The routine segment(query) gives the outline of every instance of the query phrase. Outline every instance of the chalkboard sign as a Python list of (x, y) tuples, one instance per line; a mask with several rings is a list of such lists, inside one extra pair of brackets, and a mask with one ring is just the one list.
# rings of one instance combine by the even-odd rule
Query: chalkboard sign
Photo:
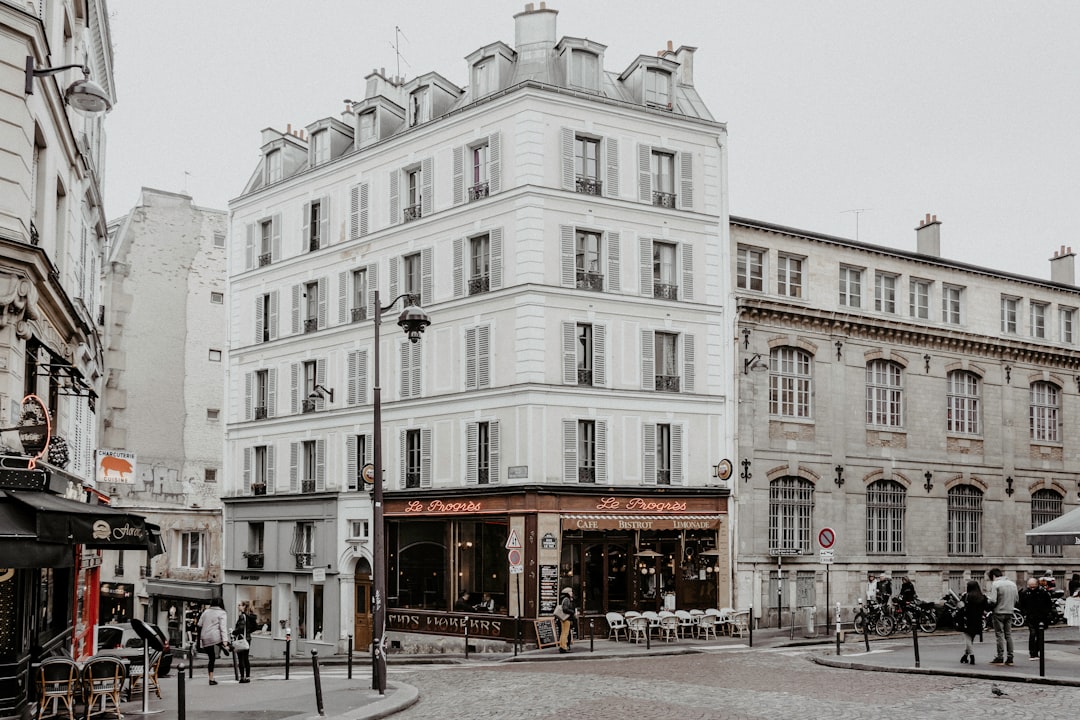
[(556, 623), (554, 618), (546, 618), (546, 619), (534, 621), (534, 626), (537, 639), (538, 648), (542, 649), (548, 647), (554, 646), (558, 644), (558, 632), (556, 628)]

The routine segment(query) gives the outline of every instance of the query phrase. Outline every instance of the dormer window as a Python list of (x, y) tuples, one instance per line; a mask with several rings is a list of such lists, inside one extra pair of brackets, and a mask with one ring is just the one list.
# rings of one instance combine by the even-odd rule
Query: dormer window
[(483, 97), (491, 93), (495, 90), (495, 75), (496, 65), (493, 57), (487, 57), (474, 64), (472, 71), (472, 99)]
[(320, 165), (330, 160), (330, 148), (329, 135), (328, 131), (324, 130), (316, 132), (311, 135), (311, 156), (313, 165)]
[(360, 114), (358, 121), (359, 139), (361, 146), (365, 145), (376, 140), (376, 112), (372, 110)]
[(572, 86), (594, 92), (599, 91), (599, 59), (596, 54), (582, 50), (574, 50), (571, 55), (571, 68), (570, 81)]
[(271, 184), (281, 181), (282, 177), (282, 152), (279, 150), (274, 150), (266, 153), (266, 183)]
[(409, 101), (409, 123), (410, 127), (426, 122), (430, 119), (430, 97), (429, 88), (425, 86), (416, 90), (411, 93)]
[(650, 68), (646, 70), (645, 85), (645, 102), (646, 106), (672, 110), (671, 85), (672, 75), (667, 71)]

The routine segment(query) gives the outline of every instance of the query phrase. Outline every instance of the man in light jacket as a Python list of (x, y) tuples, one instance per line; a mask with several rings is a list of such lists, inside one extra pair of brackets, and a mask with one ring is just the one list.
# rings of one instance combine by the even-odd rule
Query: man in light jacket
[(991, 609), (996, 643), (996, 655), (990, 664), (1001, 665), (1013, 665), (1014, 657), (1013, 643), (1011, 634), (1012, 620), (1012, 615), (1019, 598), (1018, 590), (1016, 584), (1004, 576), (1000, 568), (993, 568), (987, 573), (992, 584), (987, 597), (988, 604)]

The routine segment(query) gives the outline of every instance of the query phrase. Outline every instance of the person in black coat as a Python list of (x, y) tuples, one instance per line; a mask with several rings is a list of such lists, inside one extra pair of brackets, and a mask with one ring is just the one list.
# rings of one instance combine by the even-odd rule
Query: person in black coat
[(965, 640), (965, 652), (961, 659), (962, 663), (975, 664), (973, 649), (973, 641), (976, 636), (980, 636), (983, 632), (984, 614), (988, 607), (987, 599), (983, 593), (977, 580), (969, 580), (967, 584), (967, 590), (961, 598), (963, 605), (961, 618), (963, 623), (962, 628)]
[(1044, 628), (1049, 622), (1053, 612), (1053, 600), (1045, 587), (1041, 586), (1039, 580), (1035, 578), (1030, 578), (1025, 589), (1019, 593), (1019, 608), (1024, 615), (1029, 629), (1029, 638), (1028, 647), (1030, 660), (1038, 659), (1040, 644), (1040, 623)]

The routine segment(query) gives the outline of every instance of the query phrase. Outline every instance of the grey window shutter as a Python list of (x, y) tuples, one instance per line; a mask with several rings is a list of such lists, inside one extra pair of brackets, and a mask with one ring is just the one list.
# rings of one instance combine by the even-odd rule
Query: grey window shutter
[(331, 244), (331, 239), (329, 231), (330, 225), (330, 214), (331, 210), (330, 199), (327, 195), (319, 199), (320, 205), (319, 234), (321, 244), (324, 246)]
[(250, 448), (244, 448), (243, 455), (243, 492), (246, 496), (251, 493), (252, 459), (254, 449)]
[(399, 224), (402, 220), (402, 216), (399, 201), (400, 170), (392, 170), (389, 177), (390, 207), (390, 225), (394, 225)]
[(400, 379), (399, 398), (406, 398), (410, 397), (411, 380), (411, 372), (412, 372), (410, 360), (409, 345), (409, 341), (402, 341), (398, 343), (400, 363)]
[(299, 444), (293, 441), (290, 445), (290, 464), (289, 491), (294, 493), (299, 491), (298, 464), (298, 456)]
[(292, 333), (295, 335), (300, 333), (300, 299), (301, 289), (300, 285), (292, 285)]
[(358, 440), (357, 436), (353, 434), (346, 435), (346, 488), (351, 491), (359, 490), (358, 469), (359, 465), (357, 456), (358, 450)]
[(464, 162), (465, 146), (458, 146), (453, 149), (453, 204), (458, 205), (464, 203)]
[(318, 279), (317, 284), (318, 299), (317, 314), (317, 320), (319, 329), (325, 329), (327, 326), (327, 299), (328, 295), (327, 288), (327, 282), (325, 277)]
[(245, 269), (250, 271), (255, 265), (255, 224), (249, 223), (246, 227), (245, 262)]
[[(316, 359), (316, 372), (315, 381), (316, 383), (325, 387), (326, 381), (326, 359)], [(327, 401), (328, 400), (320, 397), (315, 400), (317, 410), (324, 410)]]
[(681, 243), (682, 259), (682, 299), (689, 301), (694, 299), (693, 248), (689, 243)]
[(572, 322), (562, 322), (563, 348), (563, 384), (572, 385), (577, 385), (576, 358), (576, 323)]
[(682, 391), (690, 393), (694, 392), (695, 378), (695, 338), (693, 334), (685, 333), (682, 336), (684, 371), (684, 376), (682, 384)]
[(561, 263), (561, 278), (562, 286), (572, 288), (576, 286), (575, 260), (575, 249), (574, 244), (575, 232), (573, 226), (564, 225), (560, 225)]
[(253, 398), (254, 372), (249, 372), (245, 374), (245, 407), (244, 420), (251, 420), (253, 417)]
[(465, 332), (465, 385), (466, 389), (477, 389), (477, 328), (467, 328)]
[(350, 239), (355, 239), (360, 236), (359, 225), (359, 206), (360, 184), (350, 186), (349, 232)]
[(344, 270), (339, 273), (339, 279), (338, 286), (339, 290), (338, 305), (338, 323), (341, 324), (348, 322), (350, 319), (348, 315), (348, 292), (349, 274)]
[(593, 387), (606, 387), (606, 326), (597, 324), (593, 324)]
[(567, 190), (575, 190), (574, 142), (574, 133), (572, 129), (563, 127), (560, 131), (561, 163), (561, 179), (562, 189)]
[(465, 242), (464, 238), (459, 237), (454, 239), (453, 244), (453, 287), (454, 297), (463, 297), (465, 293), (464, 268), (464, 246)]
[(309, 242), (311, 238), (311, 228), (310, 224), (311, 210), (312, 202), (307, 202), (303, 205), (301, 236), (303, 245), (302, 252), (307, 252), (309, 248)]
[(421, 252), (421, 305), (430, 304), (433, 302), (433, 274), (432, 261), (433, 255), (432, 248), (424, 248)]
[(653, 297), (654, 293), (653, 242), (651, 238), (645, 237), (639, 237), (640, 267), (640, 277), (641, 295), (647, 297)]
[(489, 153), (489, 194), (494, 194), (501, 191), (501, 132), (497, 131), (489, 135), (488, 139)]
[(272, 260), (275, 262), (281, 261), (282, 257), (281, 237), (282, 223), (281, 214), (279, 213), (272, 216)]
[(430, 488), (432, 485), (432, 462), (431, 451), (432, 431), (429, 429), (421, 429), (420, 433), (421, 437), (421, 488)]
[(641, 330), (641, 336), (642, 358), (642, 390), (655, 390), (655, 367), (654, 344), (655, 341), (654, 332), (650, 330)]
[(299, 384), (300, 367), (299, 363), (291, 363), (291, 413), (296, 414), (299, 410), (299, 404), (298, 400), (299, 392)]
[(360, 184), (359, 197), (359, 211), (358, 230), (359, 236), (366, 236), (370, 230), (370, 213), (369, 190), (369, 183), (365, 182)]
[(563, 481), (569, 483), (575, 483), (579, 482), (577, 451), (577, 419), (563, 419), (562, 423), (563, 437), (563, 454), (564, 458)]
[(255, 342), (258, 343), (262, 342), (264, 329), (266, 321), (264, 314), (263, 296), (258, 296), (255, 300)]
[(409, 346), (410, 352), (412, 357), (411, 362), (412, 372), (410, 392), (410, 397), (420, 397), (422, 390), (422, 357), (423, 343), (413, 343), (406, 341), (405, 344)]
[(671, 485), (685, 485), (685, 480), (683, 470), (683, 429), (681, 425), (671, 424)]
[(485, 325), (477, 328), (477, 386), (481, 389), (490, 387), (491, 383), (491, 359), (490, 326)]
[(621, 291), (621, 233), (616, 231), (611, 231), (607, 233), (607, 253), (608, 267), (607, 290), (616, 293)]
[(431, 158), (424, 158), (421, 162), (422, 183), (421, 210), (422, 217), (429, 217), (433, 210), (433, 163)]
[(657, 477), (656, 472), (656, 425), (653, 423), (643, 423), (643, 437), (642, 441), (643, 459), (643, 480), (644, 484), (655, 485)]
[(276, 475), (276, 453), (274, 445), (268, 445), (266, 453), (267, 471), (267, 480), (266, 484), (268, 493), (273, 492), (276, 487), (277, 478)]
[(605, 154), (606, 176), (604, 188), (604, 195), (608, 197), (619, 197), (619, 173), (618, 140), (614, 138), (606, 138), (604, 142)]
[(357, 351), (357, 366), (356, 371), (357, 383), (356, 402), (362, 404), (367, 404), (368, 400), (367, 391), (369, 383), (368, 376), (368, 361), (369, 353), (367, 349)]
[(499, 425), (499, 421), (491, 421), (489, 424), (489, 483), (493, 483), (499, 480), (501, 474), (500, 461), (500, 446)]
[(363, 435), (365, 439), (364, 445), (365, 449), (365, 453), (362, 459), (362, 464), (367, 464), (373, 462), (373, 436), (370, 432)]
[(500, 227), (491, 229), (489, 234), (490, 250), (490, 290), (500, 289), (503, 284), (503, 229)]
[(390, 290), (389, 295), (390, 298), (397, 298), (399, 294), (399, 258), (395, 256), (389, 258), (389, 272), (390, 276), (389, 285)]
[(693, 186), (692, 177), (693, 155), (689, 152), (681, 152), (679, 157), (680, 163), (680, 191), (678, 199), (679, 208), (689, 210), (693, 210)]
[(277, 373), (277, 368), (270, 368), (267, 373), (267, 381), (268, 385), (267, 398), (267, 418), (276, 417)]
[(478, 484), (478, 422), (468, 422), (466, 425), (466, 484), (471, 485)]
[(279, 299), (279, 292), (275, 290), (270, 293), (270, 308), (269, 329), (269, 336), (272, 341), (278, 338), (278, 321)]
[(315, 441), (316, 455), (316, 475), (315, 479), (316, 485), (316, 491), (325, 491), (326, 487), (325, 480), (325, 439), (318, 439)]
[(347, 398), (346, 402), (348, 406), (357, 405), (357, 373), (358, 357), (359, 351), (350, 351), (347, 355)]
[[(407, 484), (407, 473), (408, 469), (407, 462), (408, 457), (407, 446), (407, 430), (402, 429), (399, 436), (400, 454), (400, 460), (399, 465), (400, 469), (399, 484), (399, 489), (405, 489)], [(381, 479), (376, 477), (376, 483)]]
[(647, 145), (638, 145), (638, 152), (639, 201), (644, 203), (651, 204), (652, 200), (651, 146)]
[(377, 263), (372, 263), (367, 266), (368, 296), (368, 308), (367, 317), (373, 319), (375, 312), (375, 294), (378, 287), (378, 267)]
[(595, 422), (595, 433), (596, 437), (595, 450), (595, 480), (596, 484), (607, 484), (608, 480), (607, 455), (607, 424), (606, 420), (598, 419)]

